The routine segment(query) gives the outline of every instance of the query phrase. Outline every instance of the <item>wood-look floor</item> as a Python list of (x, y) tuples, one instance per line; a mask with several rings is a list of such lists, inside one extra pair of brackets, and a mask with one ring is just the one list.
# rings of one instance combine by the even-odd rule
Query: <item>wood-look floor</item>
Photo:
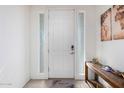
[[(56, 85), (58, 86), (54, 86), (55, 80), (53, 79), (49, 79), (47, 80), (31, 80), (23, 87), (26, 88), (65, 88), (67, 87)], [(70, 79), (64, 79), (68, 82), (69, 82), (75, 86), (72, 88), (89, 88), (88, 84), (85, 83), (85, 81), (76, 80)]]

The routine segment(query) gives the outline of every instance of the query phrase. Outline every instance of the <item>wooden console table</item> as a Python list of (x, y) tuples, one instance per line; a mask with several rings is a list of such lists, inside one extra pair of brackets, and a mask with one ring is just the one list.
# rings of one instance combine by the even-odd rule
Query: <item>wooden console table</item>
[[(103, 85), (102, 84), (98, 82), (98, 76), (99, 76), (106, 81), (108, 81), (106, 82), (112, 86), (112, 87), (117, 88), (124, 88), (124, 78), (122, 78), (109, 72), (107, 72), (101, 69), (102, 66), (98, 64), (95, 64), (90, 62), (86, 62), (85, 65), (85, 81), (88, 83), (89, 82), (93, 84), (93, 85), (96, 84), (95, 88), (96, 87), (103, 87)], [(94, 73), (94, 80), (89, 80), (88, 77), (88, 69), (91, 69)]]

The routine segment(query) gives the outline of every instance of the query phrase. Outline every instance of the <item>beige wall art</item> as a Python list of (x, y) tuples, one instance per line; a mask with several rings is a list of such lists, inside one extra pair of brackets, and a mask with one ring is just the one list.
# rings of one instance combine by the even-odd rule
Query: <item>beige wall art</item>
[(124, 39), (124, 5), (114, 5), (112, 9), (112, 27), (113, 39), (116, 40), (120, 39)]
[(101, 15), (101, 41), (107, 41), (112, 40), (112, 34), (111, 23), (111, 19), (112, 15), (111, 17), (112, 13), (111, 8), (109, 8), (106, 12)]
[(113, 5), (112, 8), (110, 8), (101, 15), (101, 41), (109, 41), (113, 39), (114, 40), (124, 39), (124, 5)]

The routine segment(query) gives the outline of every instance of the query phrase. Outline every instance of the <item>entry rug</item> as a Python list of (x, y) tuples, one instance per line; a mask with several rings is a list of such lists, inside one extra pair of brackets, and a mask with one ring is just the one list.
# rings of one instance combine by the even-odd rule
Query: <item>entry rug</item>
[(74, 88), (75, 87), (74, 82), (73, 80), (53, 80), (53, 83), (51, 88)]

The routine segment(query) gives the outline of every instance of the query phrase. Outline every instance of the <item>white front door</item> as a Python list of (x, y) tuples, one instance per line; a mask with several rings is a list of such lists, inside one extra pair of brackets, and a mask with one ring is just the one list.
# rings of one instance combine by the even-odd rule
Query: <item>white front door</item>
[(74, 10), (68, 9), (56, 9), (54, 10), (49, 10), (49, 78), (74, 78), (74, 47), (74, 37), (75, 23)]

